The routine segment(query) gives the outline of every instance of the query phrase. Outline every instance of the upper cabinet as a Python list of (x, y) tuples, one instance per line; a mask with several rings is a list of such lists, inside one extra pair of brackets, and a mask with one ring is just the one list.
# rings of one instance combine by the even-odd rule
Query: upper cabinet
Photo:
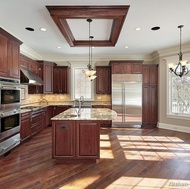
[(96, 66), (96, 76), (97, 74), (96, 83), (96, 93), (99, 94), (111, 94), (111, 70), (110, 66)]
[(0, 29), (0, 68), (1, 66), (0, 72), (0, 76), (5, 77), (15, 78), (19, 79), (20, 77), (20, 63), (19, 59), (20, 53), (20, 45), (23, 43), (17, 39), (13, 36), (8, 33), (1, 28)]
[(158, 81), (158, 65), (143, 65), (143, 77), (142, 79), (143, 85), (157, 85)]
[(37, 61), (41, 63), (42, 63), (43, 67), (43, 71), (42, 76), (43, 74), (42, 78), (43, 77), (42, 79), (44, 83), (43, 88), (43, 93), (45, 94), (49, 94), (53, 93), (53, 68), (55, 64), (54, 62), (44, 61)]
[(68, 83), (67, 79), (68, 73), (68, 67), (66, 66), (55, 66), (53, 69), (53, 93), (62, 94), (68, 93)]
[(124, 60), (117, 60), (113, 61), (110, 61), (111, 69), (112, 74), (141, 74), (142, 72), (142, 62), (144, 61), (139, 60), (141, 61), (126, 60), (122, 61)]

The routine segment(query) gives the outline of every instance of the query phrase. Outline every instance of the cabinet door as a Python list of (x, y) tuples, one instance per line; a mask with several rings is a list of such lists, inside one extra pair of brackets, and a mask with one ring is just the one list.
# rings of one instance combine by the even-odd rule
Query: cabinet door
[(156, 126), (158, 118), (158, 106), (157, 101), (158, 103), (157, 85), (150, 86), (146, 85), (144, 86), (143, 86), (142, 103), (142, 125), (151, 127)]
[(143, 84), (148, 85), (157, 85), (158, 81), (158, 66), (156, 65), (143, 65), (143, 76), (142, 74), (143, 80)]
[(21, 127), (20, 131), (21, 137), (21, 141), (25, 141), (27, 138), (31, 137), (31, 126), (30, 117), (30, 113), (28, 112), (26, 113), (22, 113), (21, 116)]
[(17, 43), (13, 41), (10, 41), (8, 47), (8, 65), (10, 72), (9, 70), (9, 75), (10, 77), (19, 79), (20, 77), (20, 45)]
[(122, 64), (122, 68), (121, 73), (124, 74), (131, 74), (132, 70), (131, 65), (131, 63), (120, 63)]
[(8, 70), (8, 39), (2, 35), (0, 33), (0, 76), (6, 77), (8, 73), (7, 74)]
[(76, 146), (77, 144), (76, 151), (76, 158), (79, 159), (87, 158), (90, 159), (94, 159), (99, 158), (100, 154), (99, 152), (100, 150), (100, 131), (99, 122), (79, 121), (80, 122), (76, 122), (76, 131), (77, 137)]
[(111, 70), (109, 66), (104, 66), (100, 67), (96, 67), (96, 76), (97, 74), (96, 83), (96, 93), (99, 94), (111, 94)]
[(44, 83), (43, 88), (43, 93), (53, 93), (53, 63), (48, 63), (44, 62), (43, 69), (43, 79)]
[(61, 157), (63, 160), (64, 156), (66, 159), (74, 159), (75, 157), (75, 125), (74, 121), (54, 121), (52, 122), (53, 132), (52, 138), (53, 136), (52, 153), (53, 158), (57, 158)]
[(132, 74), (141, 74), (142, 72), (142, 63), (133, 63), (131, 64), (132, 66), (132, 72), (131, 70)]
[(53, 93), (63, 94), (68, 93), (67, 80), (67, 68), (69, 67), (65, 66), (62, 66), (58, 67), (54, 67), (53, 74)]
[(111, 64), (112, 70), (112, 74), (118, 74), (122, 73), (122, 67), (121, 63), (113, 63)]
[(63, 106), (59, 105), (61, 106), (54, 106), (53, 115), (54, 116), (55, 116), (65, 111), (71, 107), (72, 106), (65, 106), (67, 105)]

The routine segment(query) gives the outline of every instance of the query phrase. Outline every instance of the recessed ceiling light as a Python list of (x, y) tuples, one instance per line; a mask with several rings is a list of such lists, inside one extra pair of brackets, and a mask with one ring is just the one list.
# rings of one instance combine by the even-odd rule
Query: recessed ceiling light
[(139, 27), (138, 27), (134, 29), (137, 31), (139, 31), (143, 29)]
[(26, 27), (25, 29), (29, 31), (34, 31), (34, 29), (30, 27)]
[(160, 29), (160, 27), (158, 26), (154, 27), (152, 27), (151, 30), (155, 31)]
[(41, 31), (47, 31), (46, 28), (40, 28)]
[(58, 49), (61, 49), (61, 46), (57, 46)]
[(130, 47), (126, 46), (125, 46), (126, 49)]

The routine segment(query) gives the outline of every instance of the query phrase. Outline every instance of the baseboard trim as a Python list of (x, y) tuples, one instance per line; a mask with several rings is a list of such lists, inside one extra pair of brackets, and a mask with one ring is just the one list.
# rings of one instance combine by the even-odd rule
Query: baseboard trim
[(190, 127), (181, 126), (168, 124), (164, 123), (162, 123), (158, 122), (157, 127), (159, 128), (171, 130), (176, 131), (188, 133), (190, 133)]

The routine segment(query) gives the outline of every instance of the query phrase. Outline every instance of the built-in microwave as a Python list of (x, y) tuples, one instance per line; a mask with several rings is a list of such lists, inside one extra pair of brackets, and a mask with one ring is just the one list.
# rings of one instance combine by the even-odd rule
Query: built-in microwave
[(4, 79), (0, 78), (0, 109), (10, 109), (19, 107), (20, 103), (20, 85), (18, 80), (10, 79)]

